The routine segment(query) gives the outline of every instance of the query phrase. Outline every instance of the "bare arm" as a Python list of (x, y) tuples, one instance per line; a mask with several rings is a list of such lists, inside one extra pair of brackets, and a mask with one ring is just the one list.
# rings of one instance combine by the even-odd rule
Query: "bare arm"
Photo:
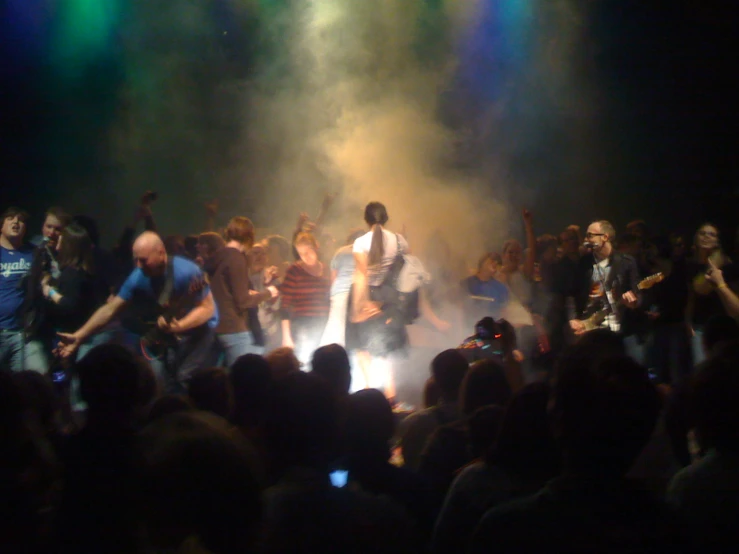
[(450, 327), (449, 323), (439, 318), (434, 311), (428, 299), (425, 287), (421, 287), (419, 293), (419, 308), (420, 314), (428, 320), (438, 331), (443, 332), (447, 331)]
[(90, 336), (109, 323), (126, 305), (126, 301), (116, 295), (111, 301), (101, 306), (79, 330), (75, 334), (83, 341)]
[(728, 315), (735, 318), (739, 318), (739, 297), (729, 288), (724, 279), (722, 271), (709, 258), (709, 269), (705, 276), (705, 280), (715, 286), (716, 291)]
[(294, 344), (291, 332), (290, 319), (281, 319), (282, 339), (282, 343), (283, 347), (294, 348)]
[(179, 320), (177, 320), (175, 324), (171, 326), (173, 331), (180, 333), (186, 332), (201, 326), (208, 322), (213, 316), (215, 312), (215, 304), (211, 291), (201, 301), (198, 305), (191, 310), (188, 314)]

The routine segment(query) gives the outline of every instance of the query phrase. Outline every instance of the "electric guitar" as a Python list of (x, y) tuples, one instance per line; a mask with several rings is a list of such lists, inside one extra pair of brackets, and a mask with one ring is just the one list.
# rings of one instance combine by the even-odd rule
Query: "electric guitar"
[[(581, 320), (584, 326), (584, 332), (588, 332), (600, 327), (607, 317), (612, 311), (611, 307), (607, 306), (591, 314), (587, 319)], [(640, 281), (637, 286), (637, 290), (647, 290), (664, 280), (664, 274), (659, 272)], [(615, 303), (619, 304), (621, 300)]]
[(175, 319), (183, 317), (199, 304), (198, 294), (207, 286), (205, 279), (198, 279), (191, 282), (188, 292), (175, 301), (164, 306), (157, 305), (158, 309), (152, 314), (154, 319), (141, 322), (142, 326), (147, 329), (142, 335), (140, 342), (141, 351), (147, 359), (151, 360), (161, 358), (169, 348), (174, 348), (179, 344), (181, 337), (175, 333), (167, 332), (159, 328), (158, 319), (161, 315), (168, 324)]

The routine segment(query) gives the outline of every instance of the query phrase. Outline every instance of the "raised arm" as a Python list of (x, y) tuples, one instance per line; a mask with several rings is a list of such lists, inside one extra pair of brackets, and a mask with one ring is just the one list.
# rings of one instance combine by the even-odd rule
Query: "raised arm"
[(721, 269), (716, 266), (710, 258), (708, 261), (709, 268), (705, 275), (705, 279), (716, 287), (715, 289), (728, 315), (735, 318), (739, 318), (739, 298), (726, 283)]

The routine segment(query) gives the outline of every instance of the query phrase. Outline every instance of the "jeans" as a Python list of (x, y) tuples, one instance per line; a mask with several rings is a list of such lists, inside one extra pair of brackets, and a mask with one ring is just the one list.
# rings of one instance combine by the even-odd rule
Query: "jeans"
[(227, 334), (218, 334), (217, 337), (219, 343), (225, 353), (227, 367), (231, 367), (237, 359), (243, 355), (250, 354), (257, 354), (261, 355), (263, 352), (263, 347), (256, 345), (253, 334), (249, 331)]
[(694, 330), (694, 334), (692, 337), (691, 342), (693, 361), (693, 365), (694, 367), (706, 360), (706, 356), (703, 345), (703, 329), (695, 327)]
[(49, 363), (47, 354), (41, 341), (37, 340), (24, 341), (23, 331), (0, 330), (0, 368), (8, 368), (15, 373), (24, 370), (30, 370), (42, 373), (48, 373)]
[(169, 394), (183, 394), (187, 392), (187, 386), (190, 376), (197, 370), (214, 366), (217, 358), (217, 353), (215, 347), (215, 334), (214, 330), (205, 325), (191, 333), (182, 337), (176, 347), (168, 350), (162, 357), (149, 360), (151, 366), (158, 379), (163, 383), (164, 393)]
[(330, 303), (330, 310), (327, 322), (320, 343), (321, 346), (335, 343), (345, 347), (345, 334), (347, 322), (347, 313), (348, 307), (349, 291), (338, 293), (331, 296)]
[(640, 339), (638, 335), (635, 334), (624, 337), (624, 345), (626, 350), (626, 354), (640, 364), (644, 366), (646, 357), (645, 358), (646, 346)]

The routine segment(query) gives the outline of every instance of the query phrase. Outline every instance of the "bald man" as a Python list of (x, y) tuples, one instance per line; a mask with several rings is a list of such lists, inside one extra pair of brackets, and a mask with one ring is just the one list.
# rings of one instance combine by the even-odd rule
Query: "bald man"
[(163, 241), (156, 233), (148, 231), (141, 234), (133, 244), (133, 255), (136, 267), (126, 280), (115, 297), (96, 311), (84, 325), (73, 334), (60, 333), (60, 354), (66, 358), (71, 357), (83, 342), (109, 322), (128, 305), (132, 305), (137, 313), (150, 314), (159, 311), (162, 292), (166, 286), (171, 292), (165, 301), (168, 306), (189, 295), (193, 307), (186, 313), (167, 321), (161, 315), (157, 320), (158, 328), (167, 333), (176, 334), (181, 339), (171, 356), (165, 356), (164, 363), (152, 363), (169, 392), (182, 392), (192, 371), (214, 364), (211, 359), (215, 337), (214, 329), (218, 322), (217, 308), (202, 271), (196, 264), (180, 256), (168, 257)]

